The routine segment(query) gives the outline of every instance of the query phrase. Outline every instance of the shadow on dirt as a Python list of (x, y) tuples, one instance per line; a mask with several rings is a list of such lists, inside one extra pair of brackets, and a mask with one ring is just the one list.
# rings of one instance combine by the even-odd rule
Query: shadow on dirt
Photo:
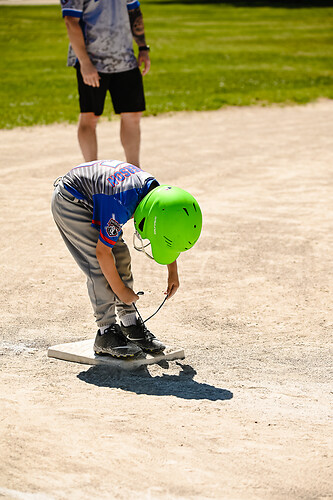
[[(117, 388), (138, 394), (143, 394), (155, 396), (175, 396), (182, 399), (203, 400), (215, 401), (232, 399), (233, 393), (225, 389), (220, 388), (207, 384), (197, 382), (193, 379), (197, 372), (190, 366), (177, 362), (176, 364), (182, 369), (178, 375), (161, 374), (163, 376), (151, 376), (146, 366), (135, 371), (129, 372), (120, 369), (107, 367), (100, 365), (94, 366), (78, 374), (78, 378), (87, 383), (102, 387)], [(168, 366), (162, 365), (163, 369)]]

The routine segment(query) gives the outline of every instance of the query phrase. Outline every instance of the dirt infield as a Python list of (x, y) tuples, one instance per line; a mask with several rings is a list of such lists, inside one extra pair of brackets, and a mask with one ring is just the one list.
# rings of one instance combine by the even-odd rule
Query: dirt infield
[[(81, 161), (75, 126), (63, 125), (1, 131), (1, 327), (0, 498), (37, 500), (84, 499), (325, 499), (332, 498), (332, 429), (330, 417), (332, 369), (332, 228), (333, 101), (325, 101), (302, 107), (241, 108), (144, 118), (142, 125), (142, 167), (156, 175), (160, 182), (170, 182), (194, 193), (202, 207), (204, 216), (203, 234), (196, 246), (180, 258), (181, 289), (149, 324), (155, 334), (168, 343), (185, 348), (186, 360), (165, 367), (155, 366), (134, 374), (54, 360), (45, 356), (49, 345), (92, 338), (96, 333), (84, 279), (61, 240), (49, 213), (53, 180)], [(136, 290), (146, 291), (137, 304), (144, 317), (155, 310), (163, 298), (166, 278), (165, 268), (132, 251)], [(117, 121), (102, 122), (99, 128), (100, 157), (122, 159)], [(125, 238), (131, 243), (132, 222), (125, 227)]]

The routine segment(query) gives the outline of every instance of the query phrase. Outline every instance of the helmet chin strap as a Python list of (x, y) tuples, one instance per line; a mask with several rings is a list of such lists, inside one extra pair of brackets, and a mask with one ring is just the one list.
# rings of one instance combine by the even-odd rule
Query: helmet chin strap
[[(142, 252), (148, 257), (153, 260), (154, 260), (153, 256), (149, 253), (146, 250), (147, 247), (151, 246), (151, 245), (149, 241), (145, 245), (140, 234), (135, 230), (133, 236), (133, 245), (136, 250), (140, 252)], [(136, 241), (136, 239), (138, 241), (138, 245)]]

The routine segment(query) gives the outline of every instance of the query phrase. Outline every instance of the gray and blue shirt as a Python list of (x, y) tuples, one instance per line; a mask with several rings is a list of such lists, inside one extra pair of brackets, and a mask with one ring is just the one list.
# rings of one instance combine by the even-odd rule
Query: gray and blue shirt
[[(104, 73), (116, 73), (130, 70), (137, 67), (137, 61), (133, 49), (133, 36), (131, 30), (128, 11), (137, 8), (140, 4), (138, 0), (61, 0), (62, 16), (67, 16), (79, 18), (88, 54), (97, 71)], [(68, 66), (74, 66), (77, 60), (74, 52), (70, 44), (67, 62)]]
[(124, 225), (133, 215), (139, 203), (148, 192), (153, 182), (158, 185), (157, 181), (152, 175), (133, 165), (115, 160), (104, 160), (85, 163), (71, 169), (62, 179), (65, 188), (92, 212), (92, 226), (99, 230), (99, 238), (105, 245), (112, 247), (118, 239)]

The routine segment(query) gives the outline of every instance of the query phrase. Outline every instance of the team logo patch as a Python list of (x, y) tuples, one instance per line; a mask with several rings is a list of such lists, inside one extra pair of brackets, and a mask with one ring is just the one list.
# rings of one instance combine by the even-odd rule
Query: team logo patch
[(122, 227), (121, 226), (116, 220), (111, 218), (108, 222), (108, 223), (105, 229), (106, 229), (107, 234), (111, 237), (116, 237), (122, 231)]

